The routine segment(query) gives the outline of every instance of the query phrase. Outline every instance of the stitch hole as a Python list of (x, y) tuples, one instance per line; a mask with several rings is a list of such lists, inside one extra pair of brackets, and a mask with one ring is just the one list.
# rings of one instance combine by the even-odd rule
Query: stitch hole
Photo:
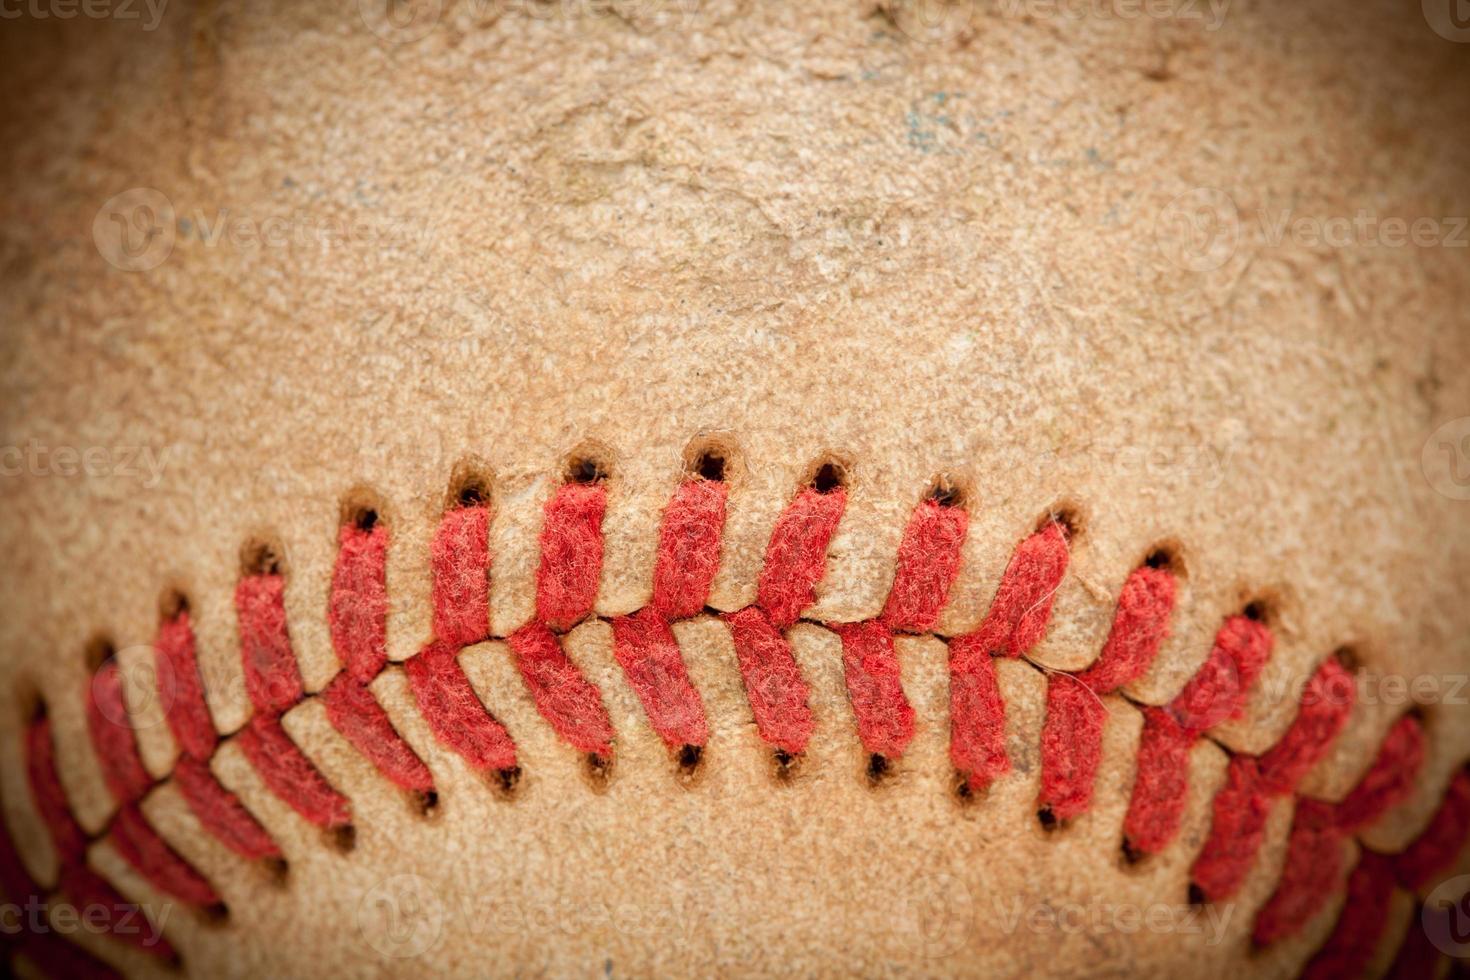
[(184, 592), (177, 588), (168, 588), (162, 594), (159, 601), (159, 612), (161, 620), (165, 622), (174, 622), (190, 611), (190, 604), (188, 598)]
[(1165, 541), (1157, 544), (1147, 553), (1142, 562), (1143, 566), (1158, 570), (1166, 571), (1178, 579), (1187, 578), (1187, 572), (1180, 547), (1176, 541)]
[(828, 460), (819, 464), (807, 482), (808, 486), (822, 494), (827, 494), (847, 487), (848, 475), (846, 468), (839, 462), (835, 460)]
[(1085, 525), (1079, 508), (1068, 502), (1061, 502), (1051, 509), (1037, 522), (1036, 531), (1041, 532), (1054, 524), (1060, 527), (1064, 536), (1069, 543), (1080, 537), (1084, 533)]
[(892, 772), (892, 766), (890, 760), (878, 753), (873, 753), (869, 755), (865, 771), (869, 785), (876, 786), (882, 783)]
[(952, 772), (952, 791), (957, 802), (962, 806), (968, 806), (978, 802), (981, 796), (971, 786), (968, 777), (957, 769)]
[(676, 762), (681, 772), (686, 775), (693, 775), (701, 766), (703, 759), (703, 747), (691, 744), (682, 745), (676, 755)]
[(273, 540), (261, 536), (248, 540), (241, 550), (241, 574), (246, 577), (262, 575), (281, 575), (284, 571), (284, 562), (279, 544)]
[(712, 482), (728, 482), (736, 475), (734, 471), (737, 460), (737, 455), (733, 442), (722, 436), (711, 436), (699, 438), (691, 442), (685, 450), (683, 460), (685, 478), (701, 479)]
[(1249, 600), (1244, 606), (1241, 614), (1248, 619), (1269, 626), (1274, 625), (1276, 621), (1277, 610), (1273, 601), (1267, 597), (1259, 597)]
[(931, 485), (926, 495), (926, 499), (934, 502), (942, 507), (965, 508), (968, 504), (970, 493), (969, 489), (963, 482), (949, 474), (939, 474)]
[(597, 448), (589, 447), (574, 451), (569, 457), (564, 472), (564, 482), (579, 484), (593, 484), (607, 481), (610, 476), (610, 468), (605, 461), (607, 455)]
[(478, 458), (473, 457), (462, 460), (456, 464), (451, 474), (448, 492), (447, 509), (469, 508), (488, 505), (491, 498), (492, 479), (488, 467)]
[(513, 794), (517, 788), (522, 774), (520, 767), (516, 766), (497, 770), (493, 775), (494, 786), (502, 794), (508, 796)]
[(355, 826), (351, 824), (347, 824), (329, 829), (327, 833), (329, 844), (341, 853), (346, 854), (354, 850), (356, 842)]
[(1052, 833), (1061, 829), (1062, 823), (1056, 816), (1050, 807), (1041, 807), (1037, 813), (1037, 819), (1042, 830), (1047, 833)]
[(775, 775), (780, 782), (788, 782), (794, 777), (799, 766), (800, 756), (789, 752), (783, 749), (775, 749), (772, 755)]
[(1338, 648), (1332, 655), (1346, 671), (1354, 675), (1361, 674), (1366, 668), (1363, 657), (1356, 647), (1345, 645)]
[(1207, 899), (1202, 889), (1196, 883), (1190, 882), (1187, 893), (1187, 903), (1193, 907), (1202, 907), (1207, 903)]
[(266, 857), (260, 863), (267, 876), (268, 881), (274, 886), (282, 887), (286, 884), (289, 874), (289, 863), (283, 857)]
[(408, 795), (413, 810), (420, 816), (426, 818), (432, 818), (437, 815), (439, 802), (438, 794), (434, 789), (422, 791), (411, 791)]
[(217, 902), (199, 910), (201, 917), (209, 926), (216, 927), (223, 926), (228, 922), (230, 915), (228, 906), (223, 902)]
[(1125, 837), (1122, 842), (1120, 849), (1124, 868), (1136, 868), (1144, 862), (1149, 855), (1139, 850)]
[(596, 791), (604, 791), (610, 779), (613, 762), (611, 758), (597, 753), (588, 753), (584, 758), (584, 771)]
[(380, 520), (382, 511), (381, 502), (375, 493), (365, 488), (356, 488), (348, 493), (341, 502), (340, 515), (340, 524), (345, 527), (350, 526), (362, 532), (371, 532)]
[(87, 643), (84, 649), (84, 663), (89, 675), (97, 673), (106, 663), (114, 658), (116, 654), (116, 648), (110, 638), (104, 635), (98, 635), (91, 638)]

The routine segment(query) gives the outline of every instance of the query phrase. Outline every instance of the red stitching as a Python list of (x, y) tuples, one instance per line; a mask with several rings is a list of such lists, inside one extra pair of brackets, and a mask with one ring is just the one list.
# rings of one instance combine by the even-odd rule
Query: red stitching
[(1177, 835), (1187, 796), (1190, 749), (1206, 730), (1241, 713), (1247, 693), (1269, 655), (1274, 640), (1267, 627), (1245, 616), (1229, 617), (1218, 632), (1209, 658), (1176, 698), (1163, 708), (1145, 708), (1133, 793), (1125, 821), (1125, 843), (1132, 853), (1144, 855), (1161, 851)]
[(240, 637), (240, 650), (247, 695), (257, 711), (266, 716), (279, 716), (297, 704), (305, 692), (289, 638), (284, 601), (284, 578), (279, 573), (245, 575), (236, 586), (235, 601)]
[(1102, 733), (1108, 711), (1099, 696), (1110, 694), (1141, 675), (1153, 661), (1168, 633), (1178, 587), (1171, 571), (1144, 566), (1131, 573), (1120, 594), (1110, 633), (1094, 666), (1078, 675), (1055, 674), (1048, 678), (1046, 715), (1041, 742), (1043, 774), (1040, 804), (1063, 822), (1089, 810), (1102, 753)]
[(613, 620), (614, 654), (643, 706), (651, 726), (669, 748), (678, 750), (686, 746), (702, 748), (708, 739), (708, 726), (701, 699), (689, 678), (683, 658), (668, 621), (652, 607)]
[(1300, 931), (1332, 897), (1337, 888), (1337, 878), (1345, 856), (1345, 842), (1355, 833), (1368, 826), (1408, 796), (1423, 761), (1423, 729), (1412, 715), (1406, 715), (1391, 729), (1369, 771), (1341, 803), (1334, 805), (1312, 800), (1299, 800), (1289, 840), (1285, 865), (1274, 893), (1258, 914), (1253, 933), (1256, 943), (1265, 945)]
[(1302, 976), (1311, 980), (1333, 980), (1337, 978), (1363, 976), (1387, 926), (1391, 899), (1394, 891), (1394, 872), (1391, 860), (1367, 851), (1349, 878), (1342, 914), (1329, 938), (1304, 968)]
[(981, 791), (1011, 768), (1005, 745), (1005, 709), (992, 660), (994, 656), (1021, 657), (1039, 641), (1051, 612), (1054, 596), (1067, 567), (1069, 556), (1066, 533), (1060, 523), (1052, 522), (1020, 543), (1008, 564), (986, 616), (977, 630), (953, 640), (950, 645), (951, 698), (951, 760), (971, 792)]
[(1320, 666), (1304, 689), (1297, 718), (1279, 742), (1258, 759), (1243, 755), (1232, 757), (1226, 785), (1215, 797), (1210, 835), (1192, 867), (1191, 879), (1202, 897), (1219, 902), (1236, 894), (1251, 868), (1264, 836), (1272, 798), (1292, 794), (1297, 784), (1326, 753), (1348, 719), (1357, 697), (1352, 675), (1333, 657)]
[(85, 702), (88, 727), (93, 747), (98, 757), (105, 783), (118, 804), (128, 804), (143, 798), (153, 785), (139, 755), (132, 728), (123, 722), (129, 717), (124, 699), (120, 672), (116, 660), (108, 659), (98, 666), (88, 690)]
[(271, 792), (286, 803), (311, 824), (329, 830), (343, 830), (351, 826), (351, 807), (346, 798), (332, 788), (289, 736), (276, 718), (257, 714), (236, 736), (236, 743)]
[(457, 651), (447, 641), (435, 640), (404, 664), (418, 706), (436, 739), (459, 754), (471, 767), (482, 773), (492, 771), (511, 773), (517, 766), (515, 746), (506, 730), (491, 714), (475, 693), (457, 660)]
[(428, 769), (397, 731), (367, 686), (387, 664), (386, 641), (386, 574), (388, 527), (374, 517), (373, 527), (364, 529), (348, 523), (340, 529), (338, 558), (333, 575), (328, 614), (333, 648), (344, 668), (321, 694), (329, 722), (397, 787), (417, 794), (425, 803), (434, 799), (434, 782)]
[(1428, 886), (1436, 874), (1452, 865), (1470, 838), (1470, 774), (1463, 770), (1455, 774), (1440, 805), (1425, 830), (1395, 861), (1400, 883), (1408, 890), (1418, 891)]
[[(33, 801), (51, 835), (59, 863), (58, 890), (79, 908), (94, 905), (114, 910), (131, 906), (111, 885), (90, 869), (87, 863), (88, 838), (71, 811), (57, 773), (50, 719), (43, 713), (32, 720), (26, 732), (26, 768)], [(124, 923), (109, 918), (105, 924), (108, 931), (121, 940), (152, 955), (171, 959), (175, 955), (172, 947), (162, 939), (149, 945), (143, 931), (123, 928)]]
[[(704, 612), (719, 557), (728, 491), (722, 481), (690, 477), (678, 486), (661, 522), (652, 600), (643, 610), (611, 620), (615, 653), (653, 728), (671, 749), (703, 746), (708, 722), (670, 626)], [(606, 483), (563, 483), (547, 503), (534, 621), (506, 638), (541, 714), (576, 749), (610, 759), (614, 734), (599, 692), (566, 656), (556, 635), (592, 615), (601, 571)], [(847, 491), (803, 488), (783, 512), (771, 535), (754, 605), (725, 615), (759, 735), (782, 755), (799, 756), (814, 730), (808, 689), (784, 632), (814, 601)], [(403, 667), (430, 731), (480, 771), (495, 770), (507, 786), (517, 774), (514, 742), (472, 689), (456, 657), (464, 646), (488, 639), (489, 507), (472, 494), (444, 514), (431, 547), (435, 637)], [(932, 630), (956, 577), (968, 519), (963, 508), (930, 498), (916, 508), (903, 535), (893, 587), (878, 620), (825, 626), (841, 637), (848, 692), (864, 749), (883, 759), (900, 757), (912, 735), (914, 716), (901, 686), (892, 633)], [(1067, 529), (1054, 521), (1017, 545), (981, 627), (950, 642), (952, 759), (969, 789), (981, 790), (1007, 769), (1005, 714), (992, 658), (1023, 656), (1041, 639), (1069, 559)], [(1095, 665), (1081, 674), (1049, 677), (1040, 804), (1061, 821), (1090, 808), (1106, 714), (1097, 696), (1115, 692), (1146, 670), (1167, 635), (1177, 590), (1172, 570), (1145, 566), (1130, 575), (1119, 596), (1112, 629)], [(397, 786), (430, 796), (433, 776), (398, 734), (367, 686), (386, 666), (386, 524), (344, 525), (327, 608), (330, 634), (344, 668), (320, 695), (330, 721)], [(1273, 645), (1270, 630), (1246, 616), (1224, 622), (1205, 665), (1168, 707), (1141, 709), (1145, 719), (1124, 842), (1136, 855), (1158, 851), (1175, 837), (1187, 785), (1190, 750), (1209, 728), (1238, 714)], [(317, 826), (350, 831), (351, 807), (280, 727), (279, 716), (305, 698), (285, 618), (284, 579), (273, 569), (243, 577), (236, 590), (243, 668), (255, 715), (235, 739), (272, 792)], [(1202, 898), (1233, 895), (1254, 860), (1270, 799), (1289, 794), (1325, 753), (1352, 709), (1353, 678), (1332, 658), (1307, 684), (1298, 717), (1282, 740), (1259, 758), (1235, 754), (1215, 802), (1211, 833), (1191, 872)], [(1372, 769), (1340, 805), (1299, 799), (1285, 870), (1255, 925), (1255, 941), (1264, 944), (1299, 930), (1337, 889), (1346, 841), (1408, 795), (1423, 759), (1423, 732), (1408, 716), (1391, 730)], [(206, 829), (242, 857), (279, 860), (278, 846), (208, 768), (220, 741), (204, 698), (188, 612), (182, 610), (161, 622), (156, 643), (160, 690), (180, 753), (170, 777)], [(119, 850), (162, 891), (203, 907), (218, 902), (212, 887), (149, 827), (137, 805), (152, 787), (130, 731), (107, 720), (126, 715), (117, 665), (107, 662), (94, 677), (86, 705), (93, 745), (119, 809), (107, 828)], [(27, 766), (33, 797), (62, 858), (59, 887), (75, 900), (112, 901), (117, 893), (85, 865), (89, 838), (73, 818), (56, 775), (49, 723), (43, 713), (27, 728)], [(1381, 898), (1385, 860), (1406, 887), (1420, 887), (1454, 860), (1470, 828), (1470, 774), (1454, 778), (1428, 829), (1397, 859), (1366, 853), (1350, 884), (1359, 905)], [(1319, 965), (1346, 962), (1370, 945), (1348, 916), (1319, 955)], [(0, 860), (0, 887), (29, 886)]]

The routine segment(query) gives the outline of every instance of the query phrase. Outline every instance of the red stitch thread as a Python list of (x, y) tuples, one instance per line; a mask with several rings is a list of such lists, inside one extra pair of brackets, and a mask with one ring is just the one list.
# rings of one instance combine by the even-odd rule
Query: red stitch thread
[[(72, 814), (57, 774), (50, 718), (43, 713), (33, 719), (26, 732), (26, 768), (32, 796), (43, 823), (47, 826), (57, 853), (59, 867), (58, 889), (78, 908), (95, 905), (110, 909), (126, 907), (126, 901), (113, 887), (88, 867), (86, 855), (88, 844), (86, 835)], [(173, 948), (163, 939), (149, 945), (143, 931), (120, 929), (121, 923), (109, 920), (105, 926), (115, 936), (153, 955), (171, 959), (174, 955)]]
[(298, 702), (303, 695), (302, 683), (288, 635), (284, 598), (284, 579), (278, 574), (247, 575), (238, 582), (235, 598), (240, 635), (241, 653), (247, 693), (257, 711), (270, 716), (280, 715)]
[(1260, 771), (1263, 790), (1280, 795), (1292, 793), (1300, 781), (1325, 755), (1333, 742), (1346, 724), (1356, 700), (1356, 687), (1352, 674), (1335, 658), (1328, 658), (1313, 676), (1304, 689), (1298, 716), (1280, 741), (1260, 757)]
[(484, 504), (450, 509), (442, 517), (431, 544), (433, 628), (435, 636), (456, 649), (479, 642), (489, 636), (489, 578), (490, 560), (488, 540), (490, 508)]
[(127, 804), (118, 811), (111, 826), (111, 839), (120, 854), (146, 879), (164, 893), (201, 908), (207, 908), (219, 905), (219, 897), (203, 876), (173, 850), (148, 823), (135, 804)]
[(99, 666), (89, 686), (85, 700), (87, 721), (93, 747), (98, 757), (104, 779), (111, 794), (118, 803), (125, 804), (141, 799), (149, 791), (153, 782), (139, 756), (123, 693), (121, 675), (115, 659), (109, 659)]
[(960, 567), (961, 551), (968, 527), (968, 513), (963, 507), (946, 505), (931, 499), (921, 503), (911, 517), (899, 548), (894, 582), (880, 619), (889, 630), (921, 633), (932, 629), (946, 603)]
[(696, 616), (706, 605), (712, 581), (719, 568), (722, 529), (725, 523), (728, 488), (724, 482), (691, 478), (681, 483), (663, 515), (658, 544), (651, 605), (654, 611), (667, 622)]
[(459, 754), (477, 771), (514, 771), (517, 765), (515, 745), (503, 725), (493, 717), (474, 691), (458, 662), (456, 649), (446, 640), (435, 640), (414, 657), (405, 662), (405, 669), (420, 711), (438, 740)]
[(776, 629), (783, 630), (795, 623), (803, 611), (816, 600), (815, 588), (825, 573), (826, 555), (830, 540), (845, 508), (846, 490), (840, 486), (824, 493), (812, 487), (804, 488), (780, 515), (769, 539), (764, 564), (757, 580), (757, 603)]
[(951, 762), (964, 779), (969, 791), (981, 791), (1011, 768), (1005, 748), (1005, 710), (991, 654), (978, 636), (973, 634), (951, 641), (950, 648)]
[(1382, 814), (1407, 798), (1413, 791), (1414, 782), (1423, 763), (1425, 746), (1422, 727), (1414, 715), (1405, 715), (1389, 731), (1371, 768), (1336, 809), (1338, 826), (1345, 833), (1351, 834), (1375, 822)]
[(351, 826), (351, 807), (346, 798), (332, 788), (287, 734), (277, 718), (257, 714), (235, 737), (240, 748), (270, 790), (313, 825), (333, 830), (343, 829)]
[(388, 528), (380, 522), (366, 530), (352, 524), (344, 524), (339, 530), (339, 550), (333, 573), (328, 609), (328, 624), (333, 648), (348, 674), (360, 684), (369, 684), (386, 665), (386, 623), (387, 609), (386, 574)]
[[(1420, 905), (1415, 911), (1409, 930), (1388, 974), (1389, 980), (1423, 980), (1437, 978), (1442, 975), (1440, 968), (1445, 956), (1431, 937), (1431, 928), (1434, 935), (1447, 935), (1449, 930), (1448, 916), (1452, 913), (1444, 909), (1427, 909)], [(1426, 918), (1440, 920), (1436, 927), (1423, 924)]]
[(875, 619), (863, 623), (838, 625), (834, 627), (842, 641), (845, 682), (856, 720), (861, 741), (867, 753), (889, 759), (895, 759), (901, 756), (914, 734), (914, 712), (903, 691), (892, 635), (887, 626)]
[(722, 617), (729, 627), (744, 685), (761, 738), (778, 750), (794, 756), (803, 752), (814, 729), (814, 723), (808, 702), (809, 689), (796, 663), (788, 641), (759, 608), (747, 607)]
[(1297, 784), (1324, 755), (1348, 719), (1357, 691), (1351, 675), (1334, 657), (1323, 664), (1304, 688), (1299, 714), (1283, 738), (1260, 758), (1234, 756), (1226, 785), (1214, 799), (1211, 832), (1192, 869), (1192, 879), (1204, 898), (1219, 902), (1235, 894), (1250, 871), (1263, 838), (1272, 798), (1292, 793)]
[(1425, 830), (1394, 862), (1399, 880), (1406, 889), (1417, 892), (1427, 887), (1436, 876), (1451, 868), (1470, 837), (1470, 774), (1463, 770), (1455, 775), (1448, 786), (1445, 796)]
[(1134, 786), (1124, 824), (1125, 848), (1138, 856), (1160, 852), (1177, 834), (1187, 792), (1190, 751), (1196, 739), (1195, 733), (1181, 727), (1173, 715), (1166, 708), (1148, 707), (1143, 709), (1144, 722), (1137, 754)]
[(543, 623), (530, 623), (509, 637), (509, 644), (539, 712), (560, 736), (579, 751), (607, 758), (611, 756), (613, 730), (597, 688), (591, 684), (565, 654), (553, 633)]
[(280, 859), (282, 851), (234, 794), (222, 786), (210, 770), (207, 761), (190, 758), (186, 755), (178, 758), (172, 773), (172, 779), (191, 810), (204, 828), (235, 853), (248, 860)]
[(1257, 916), (1255, 931), (1256, 942), (1263, 946), (1301, 930), (1334, 893), (1347, 839), (1354, 833), (1369, 825), (1409, 795), (1423, 758), (1423, 731), (1413, 715), (1405, 715), (1390, 731), (1369, 771), (1342, 802), (1335, 806), (1315, 800), (1299, 800), (1289, 841), (1285, 866), (1273, 896)]
[(428, 769), (395, 729), (386, 713), (368, 689), (345, 672), (336, 677), (321, 694), (329, 722), (390, 781), (402, 789), (422, 794), (431, 794), (434, 790), (433, 779)]
[(339, 535), (340, 547), (333, 577), (328, 617), (334, 650), (345, 667), (321, 694), (330, 723), (395, 785), (426, 797), (433, 793), (433, 781), (428, 769), (399, 734), (367, 686), (386, 665), (386, 569), (388, 534), (386, 525), (376, 522), (370, 530), (344, 524)]
[(218, 735), (210, 718), (197, 665), (194, 636), (188, 611), (182, 610), (161, 622), (155, 645), (158, 668), (157, 682), (160, 700), (165, 706), (165, 717), (181, 751), (170, 776), (201, 825), (232, 851), (249, 860), (279, 859), (280, 849), (234, 794), (219, 784), (207, 765), (218, 744)]
[(643, 706), (653, 729), (669, 747), (677, 749), (686, 746), (703, 747), (708, 739), (708, 727), (701, 699), (689, 678), (682, 656), (670, 626), (655, 609), (645, 608), (629, 616), (613, 619), (614, 654)]
[(194, 636), (188, 611), (180, 611), (176, 616), (161, 622), (155, 644), (158, 673), (157, 679), (159, 700), (165, 707), (165, 717), (182, 753), (197, 760), (207, 760), (216, 748), (218, 737), (209, 713), (197, 665)]
[(993, 656), (1020, 657), (1030, 650), (1040, 639), (1049, 620), (1055, 593), (1066, 570), (1069, 556), (1065, 530), (1055, 521), (1021, 542), (1009, 562), (984, 621), (977, 630), (950, 642), (951, 708), (951, 760), (971, 791), (980, 791), (1011, 768), (1005, 747), (1005, 708), (992, 661)]
[(545, 507), (545, 522), (540, 536), (541, 560), (537, 576), (537, 618), (552, 629), (560, 632), (568, 630), (591, 612), (598, 590), (603, 558), (602, 522), (606, 506), (606, 485), (598, 483), (565, 483), (559, 486)]
[[(119, 974), (84, 950), (63, 938), (48, 927), (33, 929), (28, 915), (17, 915), (15, 925), (20, 928), (14, 931), (8, 929), (0, 939), (30, 960), (47, 976), (66, 978), (120, 978)], [(40, 922), (49, 923), (49, 904), (45, 890), (31, 876), (21, 860), (9, 829), (0, 820), (0, 888), (11, 903), (21, 909), (28, 909), (32, 903), (39, 903)]]
[(1244, 616), (1231, 616), (1218, 631), (1208, 660), (1167, 707), (1145, 709), (1133, 791), (1124, 825), (1126, 845), (1134, 854), (1145, 855), (1160, 851), (1176, 836), (1187, 798), (1189, 758), (1193, 744), (1207, 728), (1240, 714), (1249, 691), (1270, 653), (1274, 638), (1265, 626)]
[(1219, 902), (1235, 894), (1249, 872), (1264, 837), (1273, 795), (1263, 790), (1256, 757), (1242, 755), (1231, 758), (1225, 784), (1217, 793), (1212, 804), (1213, 814), (1209, 838), (1191, 868), (1191, 881), (1205, 900)]
[(1302, 971), (1303, 980), (1333, 980), (1337, 978), (1363, 976), (1382, 939), (1389, 917), (1390, 903), (1394, 890), (1393, 868), (1389, 859), (1366, 850), (1348, 880), (1346, 901), (1331, 935)]
[(1053, 675), (1048, 679), (1046, 716), (1041, 743), (1043, 774), (1040, 804), (1063, 822), (1085, 813), (1091, 805), (1102, 748), (1102, 735), (1108, 712), (1098, 696), (1111, 693), (1140, 676), (1152, 662), (1168, 633), (1177, 593), (1177, 581), (1168, 570), (1142, 567), (1130, 574), (1119, 597), (1111, 630), (1095, 665), (1079, 675)]
[(1337, 887), (1339, 874), (1344, 858), (1344, 837), (1337, 825), (1334, 810), (1330, 804), (1305, 799), (1299, 800), (1288, 844), (1288, 855), (1275, 891), (1258, 914), (1252, 936), (1257, 945), (1265, 946), (1298, 932), (1315, 916)]

